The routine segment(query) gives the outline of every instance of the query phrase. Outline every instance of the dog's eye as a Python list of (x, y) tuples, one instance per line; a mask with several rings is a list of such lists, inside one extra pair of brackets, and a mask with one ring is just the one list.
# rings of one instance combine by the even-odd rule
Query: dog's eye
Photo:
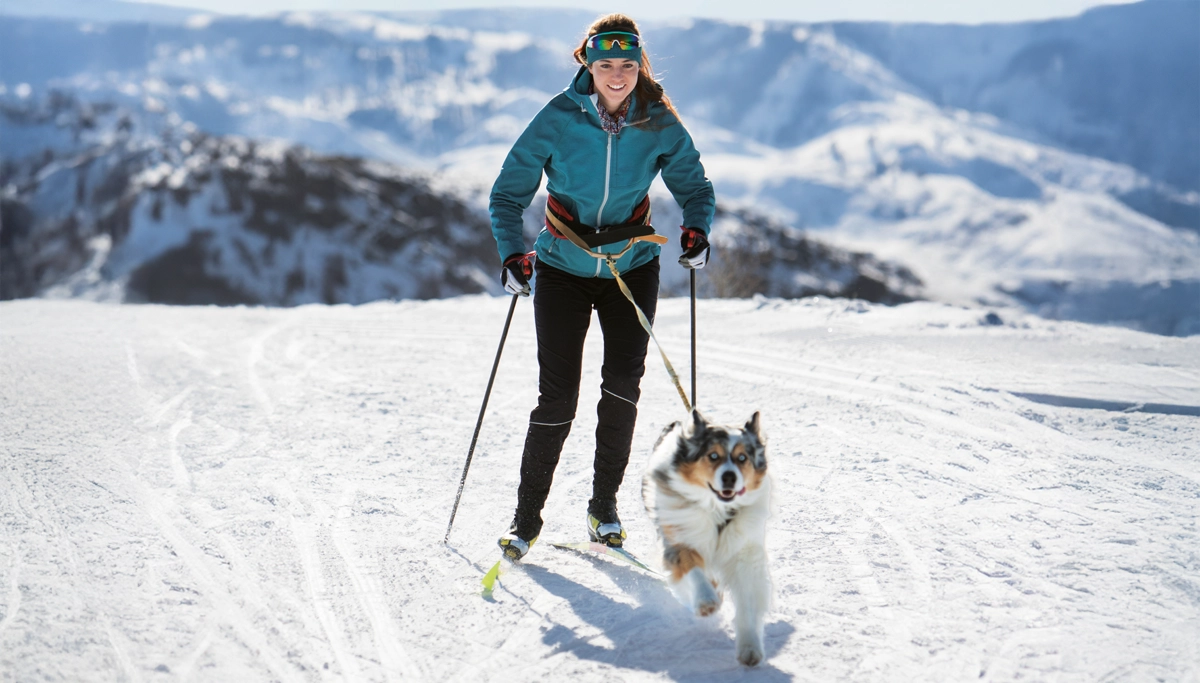
[(720, 455), (719, 453), (714, 451), (709, 454), (709, 456), (710, 460), (715, 461), (719, 460), (720, 459)]
[(742, 454), (738, 456), (738, 463), (742, 463), (746, 462), (747, 458), (746, 455)]

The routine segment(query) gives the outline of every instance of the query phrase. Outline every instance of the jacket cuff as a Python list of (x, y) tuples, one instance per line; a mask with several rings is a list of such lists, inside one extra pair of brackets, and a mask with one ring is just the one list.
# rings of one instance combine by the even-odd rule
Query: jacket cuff
[(501, 259), (502, 263), (514, 254), (524, 254), (525, 252), (523, 241), (517, 240), (505, 240), (498, 243), (498, 253)]

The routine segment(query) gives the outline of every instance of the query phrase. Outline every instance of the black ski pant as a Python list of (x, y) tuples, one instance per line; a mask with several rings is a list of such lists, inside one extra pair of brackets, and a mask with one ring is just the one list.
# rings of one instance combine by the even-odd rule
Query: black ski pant
[[(593, 498), (615, 499), (629, 460), (649, 336), (640, 323), (635, 310), (614, 279), (582, 278), (537, 261), (534, 309), (538, 353), (540, 393), (537, 406), (531, 413), (522, 459), (517, 512), (526, 519), (539, 519), (560, 455), (575, 416), (579, 394), (585, 338), (594, 308), (604, 336), (601, 393), (598, 404), (593, 486)], [(621, 275), (648, 320), (654, 320), (659, 287), (659, 259), (655, 259)]]

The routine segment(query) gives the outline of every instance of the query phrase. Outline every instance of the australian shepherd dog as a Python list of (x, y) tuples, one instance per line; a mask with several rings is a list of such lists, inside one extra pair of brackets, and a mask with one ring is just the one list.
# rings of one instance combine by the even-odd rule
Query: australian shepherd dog
[(643, 481), (643, 500), (663, 542), (663, 562), (673, 591), (701, 617), (717, 613), (727, 587), (736, 610), (734, 620), (737, 660), (747, 666), (757, 665), (764, 657), (763, 635), (764, 619), (772, 596), (765, 545), (766, 525), (770, 509), (771, 480), (767, 470), (766, 443), (757, 411), (743, 427), (711, 424), (695, 409), (688, 423), (675, 422), (666, 428), (656, 444)]

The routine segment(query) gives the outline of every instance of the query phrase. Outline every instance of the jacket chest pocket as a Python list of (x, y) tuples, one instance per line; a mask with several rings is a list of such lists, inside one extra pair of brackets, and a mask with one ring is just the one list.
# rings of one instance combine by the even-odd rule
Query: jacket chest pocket
[(614, 136), (612, 152), (611, 181), (612, 186), (627, 189), (632, 192), (644, 194), (652, 182), (657, 172), (656, 159), (652, 152), (637, 135), (640, 131), (624, 129), (619, 136)]

